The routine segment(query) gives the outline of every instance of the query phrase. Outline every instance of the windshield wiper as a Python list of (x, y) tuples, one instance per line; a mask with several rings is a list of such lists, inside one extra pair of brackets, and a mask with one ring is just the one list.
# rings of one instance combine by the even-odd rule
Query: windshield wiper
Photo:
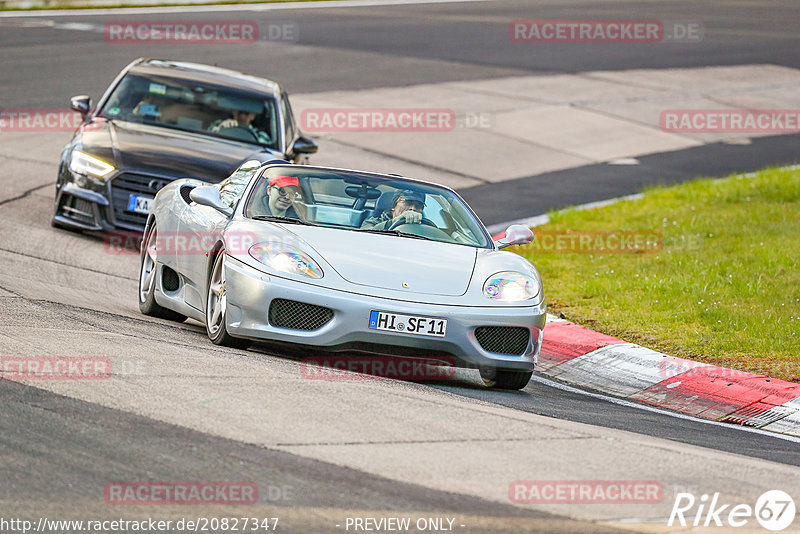
[(361, 229), (357, 231), (363, 232), (383, 234), (420, 239), (426, 240), (439, 241), (429, 237), (401, 231), (396, 230), (380, 229)]
[(285, 223), (294, 224), (306, 225), (311, 226), (316, 226), (315, 224), (305, 221), (298, 219), (280, 216), (268, 215), (258, 215), (251, 217), (254, 220)]

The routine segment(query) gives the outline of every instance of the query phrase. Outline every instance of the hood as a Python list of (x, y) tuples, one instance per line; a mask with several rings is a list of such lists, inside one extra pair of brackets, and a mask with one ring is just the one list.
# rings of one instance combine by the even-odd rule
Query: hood
[(421, 294), (451, 296), (463, 295), (468, 289), (475, 264), (477, 249), (472, 247), (396, 236), (314, 227), (292, 226), (291, 230), (315, 250), (317, 260), (324, 260), (343, 278), (349, 282), (358, 285)]
[(267, 149), (239, 142), (155, 126), (97, 118), (94, 122), (83, 128), (79, 149), (113, 162), (117, 168), (126, 171), (175, 178), (190, 177), (216, 183), (228, 176), (246, 159), (258, 159), (263, 161), (283, 156)]

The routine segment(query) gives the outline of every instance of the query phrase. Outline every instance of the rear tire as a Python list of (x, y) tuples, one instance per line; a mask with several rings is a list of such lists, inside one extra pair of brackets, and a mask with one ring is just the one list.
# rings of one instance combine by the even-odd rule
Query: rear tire
[(521, 390), (526, 387), (532, 377), (533, 371), (523, 371), (510, 369), (494, 368), (488, 368), (480, 367), (480, 374), (485, 386), (495, 389)]
[(186, 320), (186, 316), (172, 310), (160, 306), (155, 300), (155, 284), (158, 264), (157, 261), (157, 251), (155, 246), (157, 235), (157, 231), (155, 223), (153, 223), (143, 241), (140, 256), (139, 295), (138, 299), (140, 311), (146, 315), (165, 319), (178, 322), (182, 322)]
[(205, 319), (207, 335), (212, 342), (217, 345), (235, 348), (245, 349), (251, 344), (250, 340), (232, 337), (227, 331), (225, 326), (226, 318), (226, 308), (227, 300), (224, 264), (226, 255), (225, 250), (221, 249), (215, 259), (208, 282)]

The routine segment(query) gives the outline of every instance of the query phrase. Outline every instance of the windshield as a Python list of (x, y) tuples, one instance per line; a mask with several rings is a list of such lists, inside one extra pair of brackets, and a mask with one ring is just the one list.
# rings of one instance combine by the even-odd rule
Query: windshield
[(121, 81), (100, 111), (100, 117), (154, 125), (242, 141), (278, 149), (278, 134), (276, 106), (274, 100), (264, 95), (249, 93), (183, 80), (161, 77), (128, 74)]
[(431, 240), (483, 248), (492, 248), (491, 240), (482, 225), (459, 197), (451, 191), (431, 184), (425, 184), (387, 176), (378, 176), (359, 172), (284, 166), (272, 166), (267, 169), (254, 186), (247, 200), (244, 211), (246, 217), (276, 220), (280, 217), (298, 220), (311, 225), (340, 228), (346, 230), (384, 233), (396, 236)]

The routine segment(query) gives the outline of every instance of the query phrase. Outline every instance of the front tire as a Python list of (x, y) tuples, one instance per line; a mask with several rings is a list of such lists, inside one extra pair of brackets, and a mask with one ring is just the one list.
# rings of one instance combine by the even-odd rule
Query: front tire
[(526, 387), (532, 377), (533, 371), (523, 371), (510, 369), (494, 368), (488, 368), (480, 367), (480, 375), (485, 385), (490, 388), (497, 389), (520, 390)]
[(221, 249), (215, 259), (208, 282), (206, 305), (206, 330), (209, 338), (215, 345), (245, 349), (251, 344), (250, 340), (232, 337), (227, 331), (225, 325), (227, 298), (224, 265), (226, 253), (224, 249)]
[(153, 223), (143, 241), (140, 256), (139, 295), (138, 299), (140, 311), (146, 315), (183, 323), (187, 317), (179, 313), (161, 306), (155, 301), (155, 286), (158, 263), (157, 262), (157, 231), (156, 224)]

